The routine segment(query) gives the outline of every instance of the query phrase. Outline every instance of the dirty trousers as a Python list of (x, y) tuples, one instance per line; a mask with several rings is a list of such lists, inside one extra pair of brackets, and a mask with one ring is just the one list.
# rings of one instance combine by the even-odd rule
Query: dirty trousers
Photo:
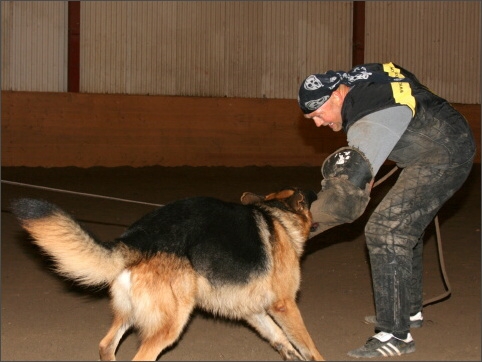
[(391, 333), (400, 338), (405, 338), (410, 328), (409, 317), (422, 310), (423, 298), (422, 288), (423, 266), (422, 262), (423, 234), (426, 227), (433, 219), (443, 204), (458, 190), (469, 175), (472, 165), (472, 158), (468, 161), (455, 167), (443, 169), (427, 165), (408, 166), (402, 170), (397, 181), (374, 211), (365, 228), (365, 233), (370, 259), (377, 323), (376, 330)]

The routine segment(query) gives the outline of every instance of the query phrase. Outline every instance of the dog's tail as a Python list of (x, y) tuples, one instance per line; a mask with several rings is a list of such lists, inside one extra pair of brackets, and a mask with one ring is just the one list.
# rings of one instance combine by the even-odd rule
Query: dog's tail
[(105, 242), (99, 241), (64, 211), (52, 204), (42, 200), (23, 198), (13, 201), (11, 209), (20, 222), (23, 228), (28, 231), (38, 246), (55, 261), (57, 272), (84, 285), (97, 286), (110, 284), (125, 267), (128, 249), (115, 242)]

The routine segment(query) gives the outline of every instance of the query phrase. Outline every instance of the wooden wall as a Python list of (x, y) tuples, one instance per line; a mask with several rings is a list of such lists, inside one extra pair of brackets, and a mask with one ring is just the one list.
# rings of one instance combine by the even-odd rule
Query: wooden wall
[(366, 1), (366, 10), (364, 58), (365, 62), (380, 62), (380, 59), (389, 59), (414, 73), (422, 83), (426, 85), (435, 93), (452, 102), (471, 104), (480, 104), (480, 75), (481, 29), (480, 25), (481, 1)]
[[(259, 166), (318, 166), (333, 150), (346, 144), (344, 132), (334, 133), (327, 128), (316, 128), (312, 122), (303, 118), (296, 101), (292, 99), (274, 99), (117, 95), (69, 93), (13, 92), (2, 92), (2, 166), (82, 167), (101, 166), (131, 166), (135, 167), (155, 165), (170, 166), (228, 166), (239, 167), (252, 165)], [(476, 162), (480, 163), (480, 105), (456, 105), (469, 121), (478, 143)]]

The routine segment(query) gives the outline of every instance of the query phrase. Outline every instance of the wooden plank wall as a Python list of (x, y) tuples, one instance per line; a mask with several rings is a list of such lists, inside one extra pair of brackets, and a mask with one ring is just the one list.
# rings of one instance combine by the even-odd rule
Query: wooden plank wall
[(67, 1), (1, 1), (0, 7), (1, 19), (1, 84), (2, 90), (30, 91), (40, 91), (51, 92), (67, 90), (67, 67), (67, 5)]
[(365, 46), (365, 62), (393, 61), (416, 74), (420, 81), (426, 85), (435, 93), (450, 101), (471, 104), (480, 103), (480, 70), (481, 32), (480, 23), (481, 1), (366, 1)]
[[(454, 103), (480, 104), (480, 33), (480, 1), (165, 1), (2, 1), (0, 5), (1, 25), (1, 90), (52, 92), (76, 91), (71, 74), (77, 74), (78, 90), (84, 93), (92, 93), (296, 99), (299, 82), (310, 74), (330, 70), (349, 70), (352, 65), (354, 4), (364, 5), (363, 33), (355, 36), (359, 43), (356, 49), (366, 62), (395, 62), (410, 70), (435, 93)], [(79, 12), (69, 12), (75, 3)], [(79, 59), (66, 56), (74, 52)]]
[[(234, 167), (251, 166), (318, 166), (333, 150), (346, 144), (344, 132), (334, 133), (326, 128), (316, 128), (312, 122), (303, 118), (296, 101), (292, 99), (273, 99), (157, 96), (22, 92), (2, 92), (2, 166), (58, 167), (73, 166), (80, 167), (103, 166), (107, 167), (124, 166), (138, 167), (155, 165), (170, 166), (230, 166)], [(469, 105), (455, 104), (466, 117), (472, 126), (478, 145), (476, 162), (480, 163), (480, 105)]]

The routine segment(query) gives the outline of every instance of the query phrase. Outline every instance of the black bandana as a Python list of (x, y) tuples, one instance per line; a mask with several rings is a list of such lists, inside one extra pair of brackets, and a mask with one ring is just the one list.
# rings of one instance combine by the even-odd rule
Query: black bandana
[(395, 78), (382, 71), (369, 71), (363, 66), (358, 66), (347, 72), (330, 70), (323, 74), (313, 74), (307, 77), (302, 83), (299, 90), (298, 101), (300, 107), (304, 114), (308, 114), (314, 111), (323, 105), (329, 98), (333, 92), (338, 88), (340, 84), (351, 86), (359, 82), (386, 83), (404, 81), (408, 81), (408, 78)]

